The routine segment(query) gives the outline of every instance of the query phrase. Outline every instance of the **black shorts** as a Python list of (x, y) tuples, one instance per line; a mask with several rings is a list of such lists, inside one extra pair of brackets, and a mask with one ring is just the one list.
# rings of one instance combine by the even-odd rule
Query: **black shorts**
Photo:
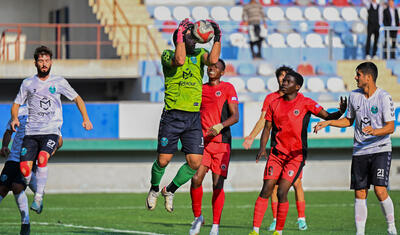
[(382, 153), (377, 153), (365, 155), (353, 156), (352, 160), (351, 173), (351, 189), (359, 190), (360, 189), (369, 189), (371, 184), (377, 186), (388, 186), (390, 166), (391, 164), (391, 152), (380, 152)]
[(14, 183), (25, 185), (25, 183), (22, 175), (20, 169), (20, 164), (19, 162), (11, 161), (6, 161), (5, 164), (0, 176), (0, 185), (4, 185), (10, 189), (11, 190), (13, 182)]
[(158, 147), (157, 149), (158, 153), (172, 154), (176, 152), (177, 148), (178, 140), (180, 139), (182, 146), (182, 151), (186, 154), (203, 154), (204, 147), (204, 143), (202, 130), (201, 123), (200, 112), (189, 112), (177, 110), (164, 110), (162, 114), (159, 127), (158, 140)]
[(24, 137), (22, 146), (21, 151), (21, 162), (26, 161), (33, 161), (35, 162), (40, 151), (44, 151), (50, 154), (51, 155), (57, 147), (58, 143), (59, 136), (54, 134), (50, 134), (48, 135), (27, 135)]

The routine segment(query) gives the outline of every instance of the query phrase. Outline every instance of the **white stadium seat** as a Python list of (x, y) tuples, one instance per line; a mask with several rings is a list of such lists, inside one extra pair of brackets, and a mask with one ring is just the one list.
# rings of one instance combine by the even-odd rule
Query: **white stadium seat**
[[(333, 36), (332, 41), (332, 46), (335, 48), (344, 48), (344, 46), (340, 37), (336, 36)], [(329, 35), (326, 35), (325, 38), (325, 45), (328, 46), (329, 46)]]
[(214, 20), (219, 21), (230, 21), (227, 9), (223, 7), (219, 6), (216, 7), (213, 7), (211, 10), (211, 16)]
[(173, 11), (173, 15), (176, 20), (181, 21), (185, 19), (186, 18), (190, 18), (190, 12), (189, 8), (182, 6), (179, 6), (175, 7)]
[(307, 80), (307, 89), (312, 92), (320, 92), (325, 91), (325, 87), (324, 83), (321, 78), (316, 77), (312, 77)]
[(235, 21), (241, 22), (242, 20), (242, 16), (243, 8), (238, 6), (234, 6), (236, 7), (232, 7), (229, 12), (230, 18)]
[(259, 64), (258, 69), (258, 74), (262, 76), (268, 76), (273, 75), (275, 70), (274, 71), (274, 67), (271, 64), (263, 62), (264, 63)]
[(164, 21), (168, 20), (172, 20), (171, 12), (169, 8), (164, 6), (159, 6), (155, 8), (153, 14), (155, 19), (158, 20)]
[(366, 32), (366, 26), (363, 22), (359, 21), (356, 21), (355, 23), (354, 21), (351, 27), (352, 31), (353, 32), (357, 34), (367, 33)]
[(300, 34), (296, 33), (291, 33), (287, 36), (286, 40), (289, 47), (294, 48), (305, 47), (303, 39)]
[(282, 34), (276, 33), (272, 33), (267, 36), (267, 41), (270, 46), (274, 48), (285, 48), (288, 46), (286, 46), (284, 38)]
[(246, 39), (243, 33), (233, 33), (229, 35), (229, 38), (232, 46), (235, 46), (241, 48), (246, 46), (247, 44)]
[(321, 6), (325, 6), (327, 2), (327, 0), (316, 0), (316, 4)]
[(324, 48), (323, 41), (320, 35), (315, 33), (311, 33), (307, 35), (305, 41), (307, 46), (313, 48)]
[(279, 85), (276, 78), (274, 77), (272, 77), (268, 79), (267, 82), (267, 87), (269, 91), (274, 92), (278, 90), (279, 89)]
[(232, 84), (234, 87), (236, 91), (236, 92), (240, 93), (238, 92), (244, 92), (246, 91), (245, 87), (245, 83), (242, 78), (238, 77), (233, 77), (229, 79), (228, 82)]
[(344, 83), (342, 79), (337, 77), (331, 77), (333, 78), (329, 78), (327, 82), (327, 89), (332, 92), (342, 92), (346, 91)]
[(301, 22), (300, 21), (299, 26), (298, 28), (299, 32), (305, 33), (303, 32), (308, 32), (309, 28), (308, 30), (309, 27), (307, 23), (305, 22)]
[(281, 8), (277, 7), (269, 7), (267, 11), (267, 16), (270, 20), (275, 21), (281, 21), (285, 19), (283, 10)]
[(367, 21), (368, 16), (368, 12), (366, 8), (364, 7), (360, 9), (359, 15), (361, 19), (361, 20), (366, 21)]
[(266, 91), (265, 87), (265, 83), (264, 82), (261, 78), (257, 77), (252, 77), (247, 80), (247, 89), (251, 92), (264, 92)]
[(342, 8), (341, 14), (344, 20), (347, 21), (358, 21), (359, 19), (356, 9), (355, 9), (352, 7), (346, 7)]
[(337, 8), (333, 7), (326, 7), (325, 9), (324, 7), (323, 14), (324, 18), (328, 21), (341, 21), (341, 19), (338, 11)]
[(286, 34), (289, 33), (293, 31), (292, 25), (291, 25), (290, 21), (286, 20), (281, 20), (283, 21), (279, 21), (277, 25), (277, 31), (280, 33)]
[(321, 15), (321, 13), (317, 7), (307, 7), (304, 13), (306, 19), (308, 19), (310, 21), (318, 21), (322, 20)]
[(201, 20), (205, 20), (209, 18), (209, 13), (207, 8), (205, 7), (199, 6), (192, 8), (192, 15), (194, 20), (196, 21)]
[(299, 7), (288, 7), (286, 10), (286, 18), (287, 18), (292, 21), (302, 21), (304, 20), (302, 11), (301, 10)]

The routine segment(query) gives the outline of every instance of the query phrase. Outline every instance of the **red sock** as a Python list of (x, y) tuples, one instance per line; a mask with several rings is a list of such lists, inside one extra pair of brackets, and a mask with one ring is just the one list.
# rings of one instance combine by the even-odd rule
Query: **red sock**
[(289, 202), (284, 202), (286, 203), (278, 203), (277, 221), (276, 226), (276, 230), (281, 231), (283, 230), (285, 223), (286, 218), (289, 208)]
[(190, 190), (191, 197), (192, 201), (192, 210), (195, 217), (199, 217), (201, 214), (202, 196), (203, 198), (203, 189), (201, 185), (200, 187), (199, 187), (195, 189), (191, 187)]
[(262, 222), (263, 218), (268, 206), (268, 199), (269, 198), (265, 199), (261, 197), (258, 197), (255, 204), (253, 219), (253, 227), (261, 227)]
[(220, 224), (220, 220), (224, 204), (225, 196), (224, 190), (222, 189), (214, 189), (213, 192), (212, 200), (213, 214), (213, 224)]
[(278, 202), (272, 202), (271, 200), (271, 207), (274, 220), (275, 219), (277, 218), (277, 212), (278, 206)]
[(297, 201), (296, 203), (298, 214), (298, 218), (305, 218), (305, 201), (300, 201), (302, 202)]

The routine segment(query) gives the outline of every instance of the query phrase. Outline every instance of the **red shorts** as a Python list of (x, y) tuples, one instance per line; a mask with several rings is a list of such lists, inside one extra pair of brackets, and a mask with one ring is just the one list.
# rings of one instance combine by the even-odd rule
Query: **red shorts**
[(202, 161), (202, 165), (206, 166), (211, 169), (212, 172), (218, 175), (220, 175), (226, 178), (227, 176), (228, 169), (230, 158), (230, 153), (231, 149), (229, 144), (225, 143), (209, 142), (206, 146), (205, 144), (204, 151)]
[(269, 179), (273, 179), (277, 180), (280, 179), (284, 179), (288, 181), (293, 184), (297, 178), (302, 178), (302, 171), (304, 164), (303, 156), (299, 155), (295, 157), (291, 157), (279, 152), (275, 151), (271, 151), (269, 155), (268, 161), (267, 161), (264, 173), (264, 180)]

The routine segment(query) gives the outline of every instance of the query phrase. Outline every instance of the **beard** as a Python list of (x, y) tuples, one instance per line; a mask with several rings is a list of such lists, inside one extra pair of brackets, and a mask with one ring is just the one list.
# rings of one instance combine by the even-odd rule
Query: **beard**
[(43, 72), (41, 70), (38, 66), (37, 69), (37, 73), (38, 77), (44, 77), (48, 76), (51, 70), (51, 66), (50, 66), (47, 71)]
[(194, 54), (196, 42), (196, 40), (191, 37), (187, 37), (186, 39), (185, 37), (185, 43), (186, 53), (189, 54)]

